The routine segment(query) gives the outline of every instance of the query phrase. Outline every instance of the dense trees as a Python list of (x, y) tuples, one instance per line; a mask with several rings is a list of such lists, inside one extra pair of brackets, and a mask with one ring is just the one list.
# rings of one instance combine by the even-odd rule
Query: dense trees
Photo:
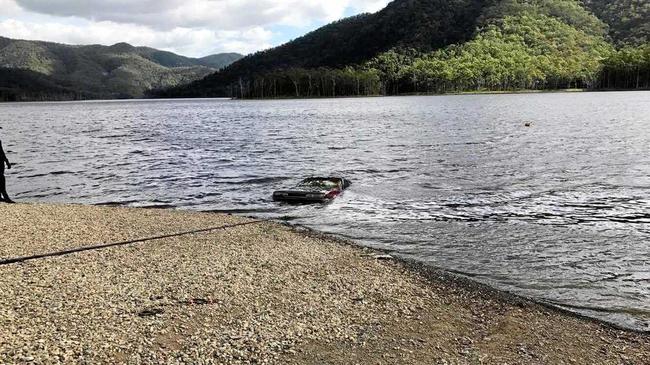
[(75, 100), (94, 97), (94, 95), (83, 94), (69, 87), (60, 85), (54, 80), (44, 74), (27, 70), (0, 68), (0, 102), (11, 101), (36, 101), (59, 100)]
[[(591, 89), (635, 89), (650, 88), (650, 63), (648, 35), (650, 31), (650, 3), (646, 0), (395, 0), (376, 14), (363, 14), (332, 23), (284, 45), (248, 56), (229, 66), (200, 80), (168, 89), (154, 90), (151, 95), (161, 97), (198, 97), (223, 96), (243, 98), (321, 97), (476, 91), (504, 91), (530, 89), (586, 88)], [(64, 74), (72, 83), (58, 85), (63, 90), (81, 90), (110, 97), (119, 96), (118, 91), (137, 96), (146, 88), (162, 88), (196, 79), (197, 65), (222, 62), (223, 58), (190, 59), (154, 49), (134, 47), (121, 43), (110, 47), (92, 46), (76, 48), (34, 41), (31, 48), (21, 47), (23, 57), (14, 57), (13, 62), (27, 65), (44, 73)], [(11, 40), (0, 38), (0, 62), (4, 53), (12, 53)]]
[(650, 1), (646, 0), (582, 0), (585, 6), (595, 13), (595, 15), (609, 26), (609, 34), (617, 45), (624, 45), (641, 46), (650, 42)]
[[(374, 67), (378, 60), (390, 63), (391, 72), (381, 79), (385, 85), (394, 84), (396, 73), (401, 92), (432, 93), (486, 90), (551, 89), (565, 88), (612, 89), (637, 89), (650, 88), (650, 46), (647, 42), (638, 47), (626, 46), (617, 50), (605, 40), (606, 26), (574, 1), (560, 0), (507, 0), (485, 10), (481, 23), (482, 28), (473, 40), (460, 45), (453, 45), (440, 50), (417, 57), (407, 66), (408, 61), (394, 55), (382, 55), (368, 64)], [(395, 92), (395, 88), (389, 88), (388, 93)], [(408, 54), (414, 53), (411, 49)]]
[(326, 97), (349, 96), (361, 96), (376, 95), (380, 93), (381, 84), (378, 73), (373, 70), (356, 69), (351, 67), (341, 69), (319, 68), (315, 69), (293, 68), (260, 74), (247, 78), (240, 78), (237, 82), (229, 84), (228, 96), (240, 98), (267, 98), (290, 97)]
[(628, 46), (616, 51), (612, 52), (609, 57), (604, 63), (604, 68), (597, 87), (603, 89), (650, 89), (650, 45), (646, 44), (639, 47), (634, 47)]
[[(546, 1), (507, 0), (488, 10), (482, 22), (484, 27), (473, 40), (460, 45), (455, 45), (410, 59), (415, 52), (410, 50), (400, 56), (392, 52), (378, 56), (367, 65), (388, 72), (381, 72), (383, 85), (400, 85), (386, 89), (388, 93), (406, 92), (423, 93), (439, 93), (464, 91), (577, 88), (598, 89), (635, 89), (650, 88), (650, 45), (635, 47), (628, 46), (618, 50), (606, 42), (603, 36), (606, 30), (604, 26), (575, 2), (562, 0)], [(493, 14), (514, 14), (500, 17)]]
[(498, 0), (398, 0), (392, 2), (384, 9), (374, 14), (364, 14), (341, 20), (325, 26), (293, 41), (275, 48), (250, 55), (226, 68), (198, 82), (156, 93), (161, 96), (191, 97), (196, 96), (225, 96), (230, 94), (231, 86), (239, 83), (240, 78), (246, 83), (258, 78), (261, 73), (274, 72), (279, 70), (285, 72), (291, 68), (308, 69), (328, 68), (341, 70), (348, 66), (358, 68), (364, 63), (381, 54), (392, 50), (413, 48), (425, 52), (468, 40), (472, 37), (479, 17), (485, 7)]
[[(357, 16), (331, 24), (283, 46), (250, 56), (218, 73), (189, 85), (161, 92), (161, 96), (183, 96), (286, 97), (316, 97), (377, 94), (390, 95), (409, 93), (438, 93), (472, 91), (504, 91), (528, 89), (597, 88), (648, 88), (648, 46), (627, 46), (617, 50), (609, 41), (608, 26), (591, 13), (606, 14), (627, 4), (633, 7), (624, 14), (636, 14), (634, 19), (642, 18), (647, 6), (632, 0), (618, 0), (610, 3), (599, 0), (503, 0), (485, 1), (457, 0), (453, 1), (397, 0), (377, 14)], [(643, 30), (630, 30), (629, 34), (643, 34)], [(624, 28), (619, 20), (615, 25), (620, 30)], [(650, 26), (646, 21), (639, 28)]]
[(498, 24), (491, 24), (471, 41), (461, 45), (448, 47), (416, 59), (410, 66), (402, 69), (402, 83), (407, 85), (413, 92), (437, 92), (485, 90), (550, 89), (577, 87), (592, 87), (596, 85), (600, 73), (602, 61), (608, 56), (611, 48), (601, 37), (591, 35), (575, 28), (555, 18), (544, 15), (526, 13), (518, 16), (507, 16), (500, 20)]

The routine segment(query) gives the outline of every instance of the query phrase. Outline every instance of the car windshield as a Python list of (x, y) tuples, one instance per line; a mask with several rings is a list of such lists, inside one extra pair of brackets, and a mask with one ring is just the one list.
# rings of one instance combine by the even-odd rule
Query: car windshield
[(303, 188), (307, 188), (325, 190), (330, 190), (339, 187), (339, 183), (335, 181), (331, 180), (319, 179), (308, 179), (310, 180), (305, 180), (301, 182), (298, 186)]

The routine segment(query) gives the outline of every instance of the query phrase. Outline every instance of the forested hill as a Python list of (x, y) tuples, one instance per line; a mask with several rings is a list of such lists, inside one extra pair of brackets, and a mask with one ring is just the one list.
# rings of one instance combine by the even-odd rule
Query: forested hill
[[(251, 55), (222, 70), (190, 84), (159, 91), (154, 95), (169, 97), (224, 96), (241, 97), (310, 97), (381, 94), (456, 92), (462, 91), (572, 88), (650, 88), (650, 48), (648, 44), (647, 0), (418, 0), (395, 0), (378, 13), (361, 15), (335, 22), (279, 47)], [(626, 14), (619, 19), (615, 14)]]
[(471, 37), (477, 19), (483, 8), (490, 1), (462, 0), (401, 0), (389, 4), (386, 8), (375, 14), (364, 14), (342, 20), (328, 25), (284, 45), (246, 57), (231, 68), (237, 72), (252, 69), (256, 71), (290, 67), (340, 67), (365, 61), (380, 53), (397, 47), (402, 48), (410, 47), (425, 50), (436, 49), (454, 43), (461, 42)]
[[(0, 37), (0, 101), (13, 100), (55, 100), (81, 98), (123, 98), (142, 97), (149, 89), (169, 87), (190, 82), (201, 78), (231, 64), (243, 56), (236, 54), (222, 54), (199, 58), (190, 58), (147, 47), (135, 47), (126, 43), (119, 43), (112, 46), (91, 45), (87, 46), (74, 46), (48, 42), (17, 40)], [(37, 86), (42, 86), (40, 93)]]
[(74, 100), (92, 98), (92, 95), (85, 95), (54, 80), (44, 74), (28, 70), (0, 68), (0, 101), (27, 101), (40, 100), (57, 101)]
[(391, 2), (385, 9), (373, 14), (363, 14), (337, 21), (281, 46), (253, 54), (246, 57), (220, 72), (192, 85), (162, 92), (170, 96), (175, 94), (187, 96), (224, 95), (232, 82), (238, 82), (240, 77), (248, 78), (253, 74), (293, 68), (340, 68), (365, 62), (379, 54), (394, 49), (408, 49), (432, 50), (469, 39), (473, 33), (479, 16), (492, 1), (472, 0), (400, 0)]
[(584, 0), (585, 6), (595, 14), (599, 18), (609, 26), (609, 33), (612, 38), (617, 44), (622, 45), (626, 44), (640, 46), (650, 42), (650, 1), (646, 0)]

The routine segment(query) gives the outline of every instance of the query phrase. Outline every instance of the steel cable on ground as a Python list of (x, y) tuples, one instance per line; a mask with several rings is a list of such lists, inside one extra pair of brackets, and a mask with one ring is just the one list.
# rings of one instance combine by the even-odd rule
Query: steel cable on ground
[(75, 248), (52, 252), (40, 254), (3, 259), (0, 260), (0, 266), (21, 263), (28, 261), (47, 258), (56, 257), (82, 252), (107, 248), (147, 242), (151, 241), (188, 235), (202, 233), (255, 224), (265, 222), (261, 220), (252, 221), (225, 225), (199, 229), (149, 237), (116, 242), (84, 246)]

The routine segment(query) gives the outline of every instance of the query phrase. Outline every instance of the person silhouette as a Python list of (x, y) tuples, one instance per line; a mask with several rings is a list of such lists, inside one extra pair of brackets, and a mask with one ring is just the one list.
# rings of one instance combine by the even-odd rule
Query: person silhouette
[(2, 143), (0, 140), (0, 200), (9, 203), (14, 203), (9, 197), (6, 190), (6, 183), (4, 173), (5, 163), (8, 169), (11, 169), (11, 165), (2, 147)]

